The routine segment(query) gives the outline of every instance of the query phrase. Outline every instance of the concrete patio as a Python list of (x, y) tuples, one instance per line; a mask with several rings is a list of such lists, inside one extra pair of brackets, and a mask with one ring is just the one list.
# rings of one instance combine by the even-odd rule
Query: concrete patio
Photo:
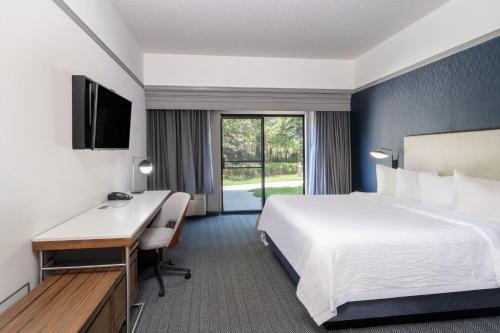
[[(223, 188), (223, 201), (224, 211), (233, 211), (256, 210), (260, 210), (262, 207), (262, 201), (260, 197), (255, 197), (251, 190), (260, 189), (262, 184), (258, 183), (255, 183), (253, 184), (249, 184), (225, 186)], [(302, 180), (296, 180), (292, 181), (270, 182), (266, 184), (266, 188), (275, 187), (296, 187), (302, 185)]]

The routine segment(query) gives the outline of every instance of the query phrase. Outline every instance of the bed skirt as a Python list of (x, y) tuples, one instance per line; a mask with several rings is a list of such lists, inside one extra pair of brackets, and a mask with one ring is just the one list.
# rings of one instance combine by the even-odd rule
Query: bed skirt
[[(500, 314), (500, 288), (458, 292), (383, 299), (351, 302), (341, 305), (337, 310), (337, 315), (323, 324), (326, 328), (333, 329), (339, 328), (368, 326), (382, 324), (404, 323), (422, 321), (452, 319)], [(300, 277), (269, 236), (266, 233), (266, 238), (273, 252), (295, 284), (299, 281)]]

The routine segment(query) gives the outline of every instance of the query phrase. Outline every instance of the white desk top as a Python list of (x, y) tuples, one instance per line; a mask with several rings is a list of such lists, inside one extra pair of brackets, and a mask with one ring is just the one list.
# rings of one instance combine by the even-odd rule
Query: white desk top
[[(133, 194), (133, 199), (120, 201), (108, 201), (96, 207), (50, 229), (32, 238), (32, 242), (72, 241), (85, 240), (95, 240), (132, 238), (139, 229), (149, 220), (151, 216), (162, 204), (171, 191), (147, 191), (140, 194)], [(109, 206), (104, 209), (98, 209), (104, 206)]]

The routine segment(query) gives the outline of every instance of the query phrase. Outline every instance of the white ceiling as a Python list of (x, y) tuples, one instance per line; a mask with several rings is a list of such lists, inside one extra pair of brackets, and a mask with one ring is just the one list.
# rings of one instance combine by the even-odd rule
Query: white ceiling
[(440, 6), (449, 0), (111, 0), (139, 42), (147, 53), (158, 53), (277, 57), (351, 59), (356, 57)]

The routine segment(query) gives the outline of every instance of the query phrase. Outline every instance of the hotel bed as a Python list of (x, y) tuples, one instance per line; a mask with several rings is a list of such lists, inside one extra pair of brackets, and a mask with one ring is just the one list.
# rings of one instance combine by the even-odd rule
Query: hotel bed
[[(258, 229), (264, 232), (278, 257), (297, 284), (297, 296), (318, 325), (393, 317), (426, 315), (500, 308), (500, 223), (458, 212), (451, 209), (432, 206), (415, 201), (397, 199), (383, 194), (355, 192), (349, 195), (299, 196), (274, 196), (268, 199), (259, 220)], [(440, 147), (440, 140), (450, 146), (450, 141), (463, 143), (464, 138), (472, 148), (478, 144), (471, 138), (478, 132), (443, 135), (405, 139), (405, 164), (422, 163), (415, 155), (425, 150), (420, 148), (430, 145)], [(431, 168), (442, 173), (449, 173), (450, 165), (478, 173), (477, 163), (472, 160), (459, 162), (455, 156), (461, 155), (448, 148), (449, 155), (441, 151), (439, 155), (443, 162), (439, 166), (434, 159)], [(485, 131), (479, 134), (482, 147), (486, 147), (484, 137), (494, 132), (492, 140), (498, 145), (499, 131)], [(481, 174), (496, 175), (497, 170), (490, 171), (491, 166), (482, 164)], [(426, 165), (419, 165), (424, 171)]]

